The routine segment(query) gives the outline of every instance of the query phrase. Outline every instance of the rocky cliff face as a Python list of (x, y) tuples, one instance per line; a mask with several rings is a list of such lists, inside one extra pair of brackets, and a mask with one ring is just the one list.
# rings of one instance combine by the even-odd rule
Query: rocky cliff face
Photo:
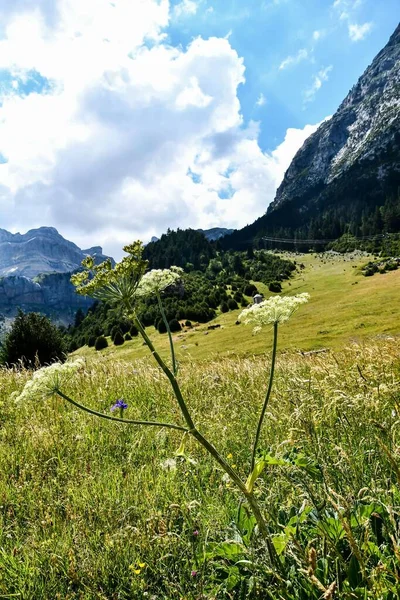
[(400, 171), (400, 156), (394, 161), (387, 161), (387, 154), (400, 149), (400, 26), (398, 26), (386, 46), (377, 56), (347, 96), (331, 119), (322, 124), (319, 128), (306, 142), (294, 158), (278, 190), (274, 201), (269, 208), (270, 212), (295, 199), (299, 209), (302, 205), (306, 211), (309, 202), (317, 201), (325, 187), (348, 176), (355, 165), (366, 169), (361, 176), (372, 180), (382, 189), (389, 174), (394, 170)]
[(96, 247), (85, 250), (81, 250), (78, 246), (62, 237), (54, 227), (41, 227), (29, 231), (25, 234), (12, 234), (0, 228), (0, 276), (23, 276), (32, 278), (42, 273), (57, 272), (71, 272), (79, 268), (84, 257), (88, 254), (94, 255), (99, 263), (105, 259), (101, 247)]
[(377, 207), (399, 202), (400, 172), (400, 26), (398, 26), (387, 44), (376, 57), (347, 96), (331, 119), (323, 122), (316, 132), (307, 139), (292, 161), (276, 194), (275, 200), (269, 207), (266, 214), (251, 225), (223, 239), (224, 247), (239, 247), (264, 236), (305, 239), (336, 238), (348, 231), (358, 236), (371, 235), (385, 231), (396, 231), (400, 229), (393, 219), (387, 228), (382, 223), (382, 211), (377, 211)]
[(42, 227), (29, 231), (24, 235), (10, 233), (0, 228), (0, 314), (13, 317), (19, 307), (26, 312), (35, 311), (47, 314), (57, 320), (66, 322), (70, 321), (78, 308), (87, 308), (92, 304), (93, 300), (78, 295), (70, 281), (71, 272), (79, 268), (85, 256), (90, 255), (95, 257), (96, 262), (101, 262), (107, 258), (102, 252), (102, 248), (98, 246), (84, 250), (62, 237), (53, 227)]

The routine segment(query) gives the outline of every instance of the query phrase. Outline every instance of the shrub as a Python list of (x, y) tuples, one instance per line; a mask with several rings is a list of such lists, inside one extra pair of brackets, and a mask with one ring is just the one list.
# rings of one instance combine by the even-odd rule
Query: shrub
[(192, 326), (192, 322), (190, 320), (186, 320), (185, 322), (185, 326), (189, 328), (193, 327)]
[(163, 319), (160, 319), (156, 324), (155, 326), (159, 333), (162, 334), (167, 332), (167, 329)]
[(282, 287), (279, 281), (273, 281), (271, 282), (270, 282), (268, 287), (269, 291), (276, 293), (280, 293), (282, 291)]
[(26, 367), (32, 367), (37, 364), (42, 365), (48, 364), (54, 361), (65, 361), (67, 348), (65, 342), (61, 333), (55, 325), (46, 317), (37, 313), (25, 313), (19, 311), (10, 331), (6, 337), (3, 346), (0, 357), (0, 361), (4, 364), (16, 364), (20, 362)]
[(223, 301), (220, 306), (220, 309), (222, 313), (225, 313), (229, 311), (229, 307), (227, 302), (225, 301)]
[(130, 331), (129, 332), (132, 337), (134, 337), (138, 336), (138, 330), (135, 325), (131, 325)]
[(244, 288), (243, 293), (247, 296), (254, 296), (258, 291), (255, 285), (250, 283), (247, 283)]
[(120, 329), (118, 325), (115, 325), (111, 328), (110, 333), (110, 337), (113, 342), (114, 342), (114, 339), (117, 333), (120, 332)]
[(94, 335), (90, 335), (88, 338), (88, 347), (94, 347), (96, 342), (96, 336)]
[(113, 341), (114, 345), (117, 346), (123, 345), (125, 340), (122, 333), (119, 329), (115, 334)]
[(231, 298), (230, 298), (227, 303), (228, 307), (229, 310), (233, 310), (238, 309), (238, 305), (235, 299)]
[(99, 351), (109, 346), (106, 338), (104, 336), (100, 336), (96, 339), (95, 346), (96, 351)]
[(176, 332), (181, 331), (181, 326), (178, 320), (176, 319), (171, 319), (173, 320), (169, 321), (169, 327), (171, 331), (172, 332)]
[(128, 333), (130, 332), (126, 333), (124, 337), (125, 341), (129, 341), (132, 340), (132, 337), (130, 333)]

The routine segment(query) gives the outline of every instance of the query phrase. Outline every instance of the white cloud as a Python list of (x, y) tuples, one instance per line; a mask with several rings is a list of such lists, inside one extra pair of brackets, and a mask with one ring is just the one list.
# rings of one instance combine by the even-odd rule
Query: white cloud
[(316, 30), (314, 31), (312, 36), (313, 40), (314, 41), (316, 42), (323, 38), (326, 34), (326, 31), (322, 29), (323, 30)]
[(329, 73), (334, 67), (331, 65), (327, 67), (320, 70), (313, 78), (313, 82), (311, 86), (304, 92), (304, 101), (309, 102), (313, 101), (318, 90), (322, 87), (323, 83), (329, 80)]
[(195, 15), (198, 8), (197, 3), (193, 0), (183, 0), (174, 7), (174, 13), (178, 18), (188, 16)]
[(261, 107), (265, 105), (266, 103), (266, 99), (263, 93), (260, 93), (258, 97), (256, 102), (256, 106)]
[(138, 237), (146, 240), (170, 227), (242, 226), (264, 213), (294, 154), (315, 126), (289, 130), (283, 143), (272, 153), (263, 153), (258, 143), (258, 126), (253, 123), (244, 129), (237, 92), (239, 85), (244, 82), (244, 64), (226, 38), (195, 39), (186, 49), (170, 47), (164, 40), (164, 29), (168, 22), (169, 8), (167, 0), (114, 0), (114, 5), (97, 0), (60, 0), (57, 13), (46, 10), (52, 3), (38, 2), (36, 10), (26, 12), (30, 3), (18, 0), (25, 11), (16, 12), (14, 3), (4, 23), (5, 36), (0, 41), (0, 67), (27, 79), (32, 69), (51, 81), (50, 89), (44, 94), (34, 93), (22, 96), (14, 89), (2, 98), (0, 109), (0, 154), (8, 161), (0, 166), (0, 202), (1, 226), (12, 231), (47, 225), (58, 227), (62, 234), (84, 247), (102, 244), (107, 252), (118, 256), (122, 245)]
[(289, 56), (282, 61), (279, 67), (279, 70), (283, 70), (287, 68), (298, 64), (304, 60), (308, 58), (309, 54), (307, 50), (308, 49), (302, 48), (295, 55)]
[(355, 24), (349, 24), (348, 29), (350, 39), (354, 42), (362, 40), (368, 35), (372, 28), (372, 22), (367, 22), (361, 25)]

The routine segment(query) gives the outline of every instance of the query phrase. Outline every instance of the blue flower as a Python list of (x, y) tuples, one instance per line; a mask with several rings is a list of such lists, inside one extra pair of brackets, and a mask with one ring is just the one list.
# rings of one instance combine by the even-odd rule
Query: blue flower
[(126, 403), (125, 402), (123, 398), (121, 398), (116, 401), (116, 403), (109, 409), (112, 411), (119, 409), (122, 411), (128, 408), (128, 404)]

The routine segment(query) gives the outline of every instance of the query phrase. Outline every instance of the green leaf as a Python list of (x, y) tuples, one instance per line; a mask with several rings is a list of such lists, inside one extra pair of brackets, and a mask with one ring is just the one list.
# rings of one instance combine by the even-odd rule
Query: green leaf
[(258, 478), (264, 469), (267, 463), (263, 460), (265, 459), (261, 459), (256, 462), (256, 463), (252, 473), (249, 476), (246, 482), (246, 488), (249, 493), (252, 493), (254, 486), (255, 482)]

